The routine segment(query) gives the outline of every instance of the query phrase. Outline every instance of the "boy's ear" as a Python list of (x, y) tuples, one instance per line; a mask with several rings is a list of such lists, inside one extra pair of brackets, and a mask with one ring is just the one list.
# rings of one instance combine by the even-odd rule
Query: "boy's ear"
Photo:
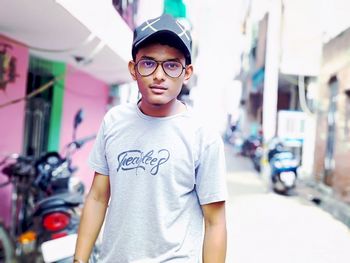
[(129, 71), (134, 81), (135, 79), (136, 81), (136, 75), (135, 66), (135, 62), (131, 60), (132, 61), (129, 61), (128, 65)]
[(193, 72), (193, 65), (191, 64), (189, 65), (187, 65), (185, 71), (185, 75), (184, 80), (187, 81), (192, 76)]

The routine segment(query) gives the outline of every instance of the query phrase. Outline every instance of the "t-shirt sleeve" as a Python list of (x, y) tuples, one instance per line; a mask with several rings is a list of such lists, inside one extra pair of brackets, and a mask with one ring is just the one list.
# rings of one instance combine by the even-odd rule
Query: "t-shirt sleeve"
[(108, 163), (107, 162), (105, 151), (105, 122), (103, 121), (99, 129), (92, 151), (91, 151), (88, 159), (88, 163), (89, 165), (94, 171), (104, 175), (109, 175)]
[(217, 139), (205, 147), (202, 152), (199, 159), (199, 163), (196, 169), (196, 190), (200, 204), (202, 205), (221, 201), (225, 201), (227, 198), (226, 173), (226, 167), (223, 142), (219, 136)]

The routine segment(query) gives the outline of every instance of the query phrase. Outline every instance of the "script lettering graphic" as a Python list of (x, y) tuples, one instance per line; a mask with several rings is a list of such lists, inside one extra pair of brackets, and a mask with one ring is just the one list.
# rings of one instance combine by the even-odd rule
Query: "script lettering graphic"
[(159, 171), (161, 165), (165, 163), (169, 160), (170, 156), (169, 150), (164, 149), (160, 149), (156, 154), (154, 150), (151, 150), (146, 153), (139, 150), (131, 150), (125, 151), (119, 154), (117, 158), (118, 164), (117, 171), (124, 170), (122, 171), (132, 170), (136, 169), (136, 175), (139, 169), (145, 170), (148, 169), (151, 175), (157, 175)]

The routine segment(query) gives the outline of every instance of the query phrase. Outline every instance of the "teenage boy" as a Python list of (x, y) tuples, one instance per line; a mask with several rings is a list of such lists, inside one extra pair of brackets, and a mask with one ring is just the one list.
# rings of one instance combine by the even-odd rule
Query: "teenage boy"
[[(101, 262), (155, 262), (171, 262), (178, 263), (187, 262), (221, 263), (225, 261), (226, 243), (225, 200), (227, 195), (225, 180), (225, 165), (223, 145), (220, 135), (212, 133), (193, 118), (188, 108), (177, 97), (184, 82), (191, 77), (193, 70), (191, 63), (191, 35), (181, 24), (170, 15), (163, 15), (154, 19), (150, 19), (135, 29), (132, 50), (133, 60), (129, 62), (129, 69), (133, 79), (137, 81), (138, 87), (142, 97), (137, 104), (120, 105), (113, 108), (105, 115), (88, 162), (95, 172), (93, 183), (86, 200), (80, 224), (74, 262), (87, 262), (104, 220), (105, 224), (102, 243)], [(203, 220), (205, 226), (203, 235)]]

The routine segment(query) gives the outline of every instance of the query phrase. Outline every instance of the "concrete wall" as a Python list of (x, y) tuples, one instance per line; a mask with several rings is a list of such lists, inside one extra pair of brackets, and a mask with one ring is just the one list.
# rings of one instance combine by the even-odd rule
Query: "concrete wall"
[[(25, 105), (24, 100), (20, 102), (1, 108), (0, 109), (0, 121), (1, 125), (0, 132), (0, 158), (2, 159), (4, 155), (15, 153), (22, 153), (23, 136), (23, 132), (25, 112), (24, 109)], [(4, 36), (0, 35), (0, 44), (8, 44), (12, 46), (12, 49), (8, 49), (8, 52), (12, 55), (17, 58), (17, 73), (19, 76), (14, 83), (10, 83), (7, 85), (5, 90), (0, 90), (0, 105), (15, 99), (24, 97), (26, 92), (26, 86), (28, 66), (29, 59), (28, 48), (22, 44), (9, 39)], [(8, 186), (0, 189), (0, 217), (7, 223), (9, 223), (10, 217), (10, 195), (12, 187)], [(0, 183), (7, 179), (4, 175), (0, 173)]]
[(262, 20), (259, 23), (258, 41), (256, 49), (256, 53), (255, 70), (257, 70), (265, 66), (266, 44), (267, 32), (268, 15), (266, 14)]

